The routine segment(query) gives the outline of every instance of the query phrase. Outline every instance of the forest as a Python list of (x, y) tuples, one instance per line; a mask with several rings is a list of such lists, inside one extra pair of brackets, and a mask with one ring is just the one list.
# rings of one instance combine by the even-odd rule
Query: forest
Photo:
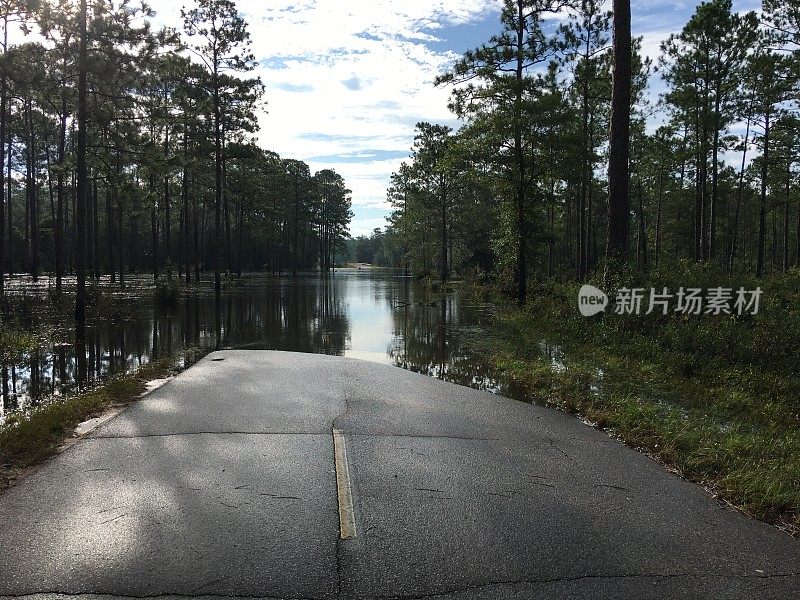
[[(22, 470), (56, 451), (78, 423), (111, 407), (139, 399), (149, 380), (171, 376), (214, 348), (323, 352), (382, 362), (572, 413), (649, 454), (747, 513), (800, 534), (800, 383), (795, 349), (800, 325), (800, 0), (764, 0), (760, 11), (738, 11), (732, 0), (699, 1), (683, 26), (655, 41), (632, 35), (631, 1), (618, 0), (503, 0), (494, 36), (454, 60), (432, 81), (449, 95), (450, 121), (408, 126), (411, 154), (390, 177), (388, 225), (351, 238), (351, 193), (341, 175), (265, 149), (271, 141), (259, 139), (259, 115), (268, 109), (265, 84), (257, 77), (248, 24), (232, 0), (190, 0), (178, 29), (153, 29), (151, 8), (126, 0), (0, 0), (3, 27), (0, 90), (0, 466), (0, 488)], [(752, 312), (580, 314), (575, 305), (583, 284), (598, 285), (611, 295), (629, 287), (654, 290), (754, 290), (762, 303)], [(340, 269), (350, 261), (388, 267)]]
[(2, 0), (0, 8), (3, 30), (0, 93), (0, 176), (4, 210), (0, 210), (0, 297), (6, 273), (53, 274), (56, 294), (68, 274), (95, 281), (105, 274), (124, 285), (126, 273), (151, 273), (155, 280), (178, 277), (197, 282), (203, 272), (232, 273), (260, 270), (275, 272), (332, 267), (334, 253), (343, 249), (351, 217), (350, 192), (340, 174), (328, 169), (313, 173), (303, 160), (284, 158), (258, 144), (258, 112), (267, 109), (263, 82), (249, 75), (255, 65), (247, 25), (231, 0), (202, 0), (183, 12), (183, 31), (151, 28), (152, 8), (132, 2), (98, 2)]
[(630, 40), (628, 65), (630, 69), (628, 141), (629, 163), (623, 159), (623, 188), (612, 189), (614, 142), (612, 14), (604, 1), (506, 0), (496, 36), (466, 54), (435, 82), (452, 90), (450, 108), (462, 126), (456, 130), (446, 125), (419, 122), (410, 158), (393, 175), (389, 197), (394, 207), (389, 228), (381, 233), (382, 261), (443, 280), (461, 276), (499, 278), (524, 304), (527, 278), (567, 277), (581, 281), (604, 265), (612, 230), (624, 229), (620, 255), (630, 267), (642, 271), (683, 261), (714, 266), (722, 273), (746, 272), (761, 276), (788, 271), (800, 261), (800, 126), (798, 74), (800, 70), (800, 2), (765, 0), (762, 12), (734, 12), (731, 0), (710, 0), (700, 3), (685, 26), (665, 39), (656, 58), (644, 57), (641, 37)]

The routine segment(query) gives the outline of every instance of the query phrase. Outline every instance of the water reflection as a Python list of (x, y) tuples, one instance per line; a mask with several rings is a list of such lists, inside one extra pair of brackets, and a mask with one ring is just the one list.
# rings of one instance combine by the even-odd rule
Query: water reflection
[[(326, 277), (312, 274), (290, 278), (246, 278), (223, 291), (218, 332), (216, 325), (213, 289), (187, 290), (174, 302), (155, 302), (152, 290), (136, 292), (136, 281), (126, 293), (113, 292), (113, 317), (102, 320), (90, 317), (86, 334), (87, 377), (93, 383), (114, 374), (129, 372), (146, 363), (191, 347), (273, 349), (341, 355), (387, 363), (465, 385), (496, 390), (498, 386), (489, 368), (466, 342), (491, 316), (491, 307), (471, 305), (461, 301), (458, 293), (435, 295), (409, 277), (384, 270), (345, 270)], [(3, 412), (30, 407), (43, 399), (72, 392), (77, 374), (76, 354), (70, 329), (59, 329), (59, 341), (46, 351), (31, 353), (15, 364), (1, 365)], [(141, 280), (138, 290), (147, 289)]]

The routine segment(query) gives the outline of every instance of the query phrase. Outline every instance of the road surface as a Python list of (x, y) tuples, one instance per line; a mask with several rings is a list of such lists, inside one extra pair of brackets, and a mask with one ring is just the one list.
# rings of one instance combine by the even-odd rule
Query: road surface
[(574, 418), (550, 409), (524, 404), (394, 368), (347, 358), (265, 351), (223, 351), (212, 354), (102, 426), (0, 496), (0, 597), (111, 599), (115, 597), (493, 599), (697, 598), (796, 599), (800, 586), (800, 545), (784, 533), (720, 505), (700, 488), (678, 478), (652, 460)]

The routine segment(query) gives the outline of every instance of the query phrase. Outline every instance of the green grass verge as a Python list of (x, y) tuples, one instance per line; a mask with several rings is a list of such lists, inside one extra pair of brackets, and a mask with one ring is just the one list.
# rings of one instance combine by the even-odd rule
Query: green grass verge
[[(720, 497), (753, 516), (783, 526), (796, 534), (800, 529), (800, 361), (795, 347), (800, 333), (800, 270), (759, 282), (744, 277), (733, 281), (722, 274), (687, 266), (640, 277), (636, 287), (669, 287), (762, 286), (762, 308), (757, 316), (600, 316), (586, 319), (577, 312), (578, 283), (552, 282), (539, 287), (526, 309), (501, 305), (491, 332), (473, 342), (490, 360), (502, 378), (523, 386), (534, 400), (580, 414), (597, 426), (609, 430), (630, 445), (645, 450), (690, 479), (708, 486)], [(543, 345), (558, 348), (558, 361), (543, 351)]]
[[(147, 383), (155, 379), (163, 378), (176, 372), (179, 355), (153, 361), (141, 367), (134, 373), (109, 379), (98, 387), (84, 393), (43, 403), (27, 414), (14, 414), (0, 429), (0, 490), (4, 489), (26, 469), (41, 462), (54, 454), (79, 423), (102, 413), (110, 408), (125, 405), (140, 398), (147, 388)], [(200, 350), (191, 350), (184, 353), (184, 365), (193, 362), (201, 356)]]

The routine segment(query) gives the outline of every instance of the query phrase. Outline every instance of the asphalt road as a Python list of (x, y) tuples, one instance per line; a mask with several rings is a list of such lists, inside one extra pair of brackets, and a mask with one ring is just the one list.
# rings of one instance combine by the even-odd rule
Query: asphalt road
[(390, 367), (340, 357), (263, 351), (225, 351), (214, 353), (98, 429), (0, 496), (0, 596), (76, 597), (341, 598), (552, 599), (797, 598), (800, 590), (800, 544), (781, 532), (723, 507), (698, 487), (681, 480), (644, 455), (569, 416), (550, 409), (520, 403)]

